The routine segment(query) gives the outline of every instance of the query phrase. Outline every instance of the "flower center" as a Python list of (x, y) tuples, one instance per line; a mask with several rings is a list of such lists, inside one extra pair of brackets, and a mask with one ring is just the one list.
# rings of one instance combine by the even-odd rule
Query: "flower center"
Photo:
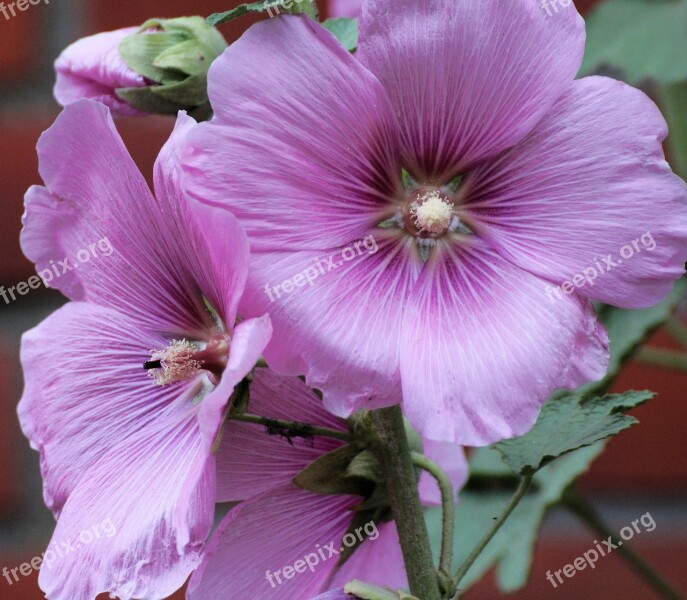
[(422, 196), (418, 195), (417, 200), (412, 203), (410, 207), (410, 214), (416, 227), (421, 231), (435, 235), (441, 235), (447, 232), (453, 219), (453, 206), (437, 191), (432, 191)]
[(213, 384), (218, 383), (227, 364), (229, 351), (229, 338), (224, 334), (217, 334), (203, 348), (197, 343), (184, 340), (173, 340), (164, 350), (151, 350), (151, 359), (145, 362), (143, 366), (148, 372), (149, 377), (153, 378), (157, 385), (163, 386), (178, 382), (192, 380), (202, 371), (207, 371)]

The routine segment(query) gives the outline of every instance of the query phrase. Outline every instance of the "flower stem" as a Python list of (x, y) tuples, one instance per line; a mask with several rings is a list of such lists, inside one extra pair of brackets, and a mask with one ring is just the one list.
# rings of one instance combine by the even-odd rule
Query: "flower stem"
[(510, 500), (504, 511), (494, 523), (490, 530), (480, 542), (473, 550), (459, 569), (455, 577), (456, 588), (467, 573), (469, 569), (487, 546), (526, 494), (532, 482), (533, 474), (523, 475), (516, 491)]
[(455, 508), (453, 494), (453, 485), (448, 477), (438, 464), (423, 454), (413, 452), (412, 457), (414, 464), (433, 476), (440, 488), (442, 501), (442, 541), (439, 568), (447, 574), (451, 572), (454, 535), (455, 527)]
[(348, 442), (352, 439), (350, 434), (346, 432), (299, 422), (294, 422), (277, 419), (268, 418), (246, 413), (239, 414), (229, 414), (227, 418), (229, 420), (261, 425), (284, 436), (310, 438), (314, 436), (319, 436), (332, 438)]
[(572, 488), (564, 496), (564, 506), (586, 523), (591, 529), (607, 540), (609, 536), (617, 546), (616, 550), (640, 576), (664, 598), (671, 600), (679, 600), (683, 598), (680, 593), (626, 544), (620, 546), (616, 536), (603, 521), (594, 508)]
[(370, 417), (375, 427), (378, 437), (373, 446), (380, 460), (385, 473), (387, 488), (404, 558), (411, 594), (423, 600), (442, 600), (435, 571), (426, 523), (418, 492), (418, 478), (412, 459), (401, 410), (399, 406), (372, 411)]

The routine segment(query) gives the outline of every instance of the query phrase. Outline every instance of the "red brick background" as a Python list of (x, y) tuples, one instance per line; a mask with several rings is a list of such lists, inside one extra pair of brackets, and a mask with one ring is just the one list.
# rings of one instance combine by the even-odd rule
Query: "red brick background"
[[(0, 285), (13, 285), (32, 274), (31, 265), (22, 257), (18, 243), (23, 194), (30, 185), (39, 182), (34, 145), (41, 132), (48, 127), (60, 111), (51, 98), (52, 74), (50, 64), (61, 48), (79, 36), (139, 23), (153, 16), (177, 16), (190, 13), (206, 15), (240, 3), (235, 0), (155, 0), (120, 2), (93, 0), (69, 3), (55, 0), (48, 5), (37, 5), (7, 22), (0, 14), (0, 137), (2, 141), (0, 167), (0, 234), (2, 249), (0, 264)], [(630, 497), (647, 503), (644, 512), (651, 509), (651, 502), (683, 501), (687, 496), (687, 461), (685, 457), (685, 415), (683, 391), (687, 388), (687, 375), (635, 364), (621, 379), (617, 390), (650, 388), (659, 392), (659, 400), (635, 411), (642, 424), (611, 443), (608, 451), (583, 480), (583, 491), (591, 497), (621, 501)], [(44, 551), (45, 538), (50, 534), (50, 518), (38, 508), (40, 491), (36, 487), (37, 460), (18, 430), (15, 408), (21, 389), (18, 362), (18, 332), (12, 328), (19, 307), (12, 307), (12, 314), (0, 303), (0, 464), (5, 465), (0, 483), (0, 528), (7, 527), (19, 541), (8, 550), (2, 543), (4, 529), (0, 529), (0, 566), (14, 567)], [(555, 591), (545, 579), (546, 569), (559, 569), (587, 549), (593, 536), (580, 531), (572, 537), (549, 530), (538, 548), (532, 584), (527, 591), (513, 596), (515, 600), (554, 598), (650, 599), (656, 597), (615, 557), (608, 557), (594, 572), (584, 571)], [(172, 119), (152, 118), (148, 119), (124, 119), (118, 123), (127, 144), (144, 173), (149, 176), (155, 156), (172, 127)], [(672, 538), (661, 531), (638, 542), (639, 549), (674, 581), (687, 591), (687, 540), (684, 536)], [(0, 578), (0, 598), (28, 600), (42, 598), (33, 575), (8, 588)], [(490, 599), (498, 597), (490, 578), (468, 595), (472, 599)], [(229, 41), (236, 39), (255, 18), (250, 18), (222, 27)], [(42, 303), (55, 301), (51, 292), (44, 296), (37, 292), (26, 304), (26, 311), (47, 310)], [(36, 538), (21, 534), (38, 523), (45, 523), (44, 533)], [(667, 347), (673, 345), (666, 333), (658, 333), (652, 343)], [(580, 0), (576, 3), (584, 12), (594, 0)]]

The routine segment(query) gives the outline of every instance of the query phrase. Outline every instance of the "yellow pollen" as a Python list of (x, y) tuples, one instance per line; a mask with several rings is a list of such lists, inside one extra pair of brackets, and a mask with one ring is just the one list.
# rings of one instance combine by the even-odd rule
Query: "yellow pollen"
[(412, 205), (410, 210), (414, 223), (421, 230), (433, 234), (443, 234), (449, 229), (453, 216), (453, 208), (451, 204), (444, 200), (438, 192), (435, 191), (418, 198)]
[(153, 368), (148, 371), (148, 375), (154, 379), (157, 385), (163, 386), (193, 378), (202, 369), (202, 363), (194, 358), (195, 354), (201, 349), (198, 346), (185, 340), (173, 340), (171, 344), (165, 349), (161, 351), (152, 350), (152, 355), (151, 362), (160, 362), (160, 368)]

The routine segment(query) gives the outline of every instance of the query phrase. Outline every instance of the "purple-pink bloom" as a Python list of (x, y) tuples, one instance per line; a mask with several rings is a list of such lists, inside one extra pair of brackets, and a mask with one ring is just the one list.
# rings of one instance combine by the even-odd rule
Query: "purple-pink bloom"
[[(605, 374), (609, 341), (593, 310), (592, 300), (630, 308), (646, 307), (664, 299), (684, 271), (687, 243), (685, 183), (671, 172), (661, 149), (668, 130), (659, 110), (642, 92), (603, 76), (574, 80), (584, 52), (584, 23), (572, 4), (549, 18), (536, 0), (376, 0), (363, 3), (359, 50), (354, 58), (330, 34), (306, 17), (288, 16), (255, 25), (214, 63), (209, 76), (214, 118), (191, 133), (183, 152), (184, 186), (196, 199), (231, 208), (245, 227), (251, 243), (252, 266), (242, 306), (249, 315), (269, 310), (276, 330), (265, 356), (273, 369), (286, 374), (306, 373), (309, 385), (323, 390), (326, 406), (338, 416), (402, 401), (406, 416), (428, 438), (478, 445), (524, 433), (531, 427), (543, 403), (557, 387), (573, 388)], [(591, 279), (582, 276), (649, 232), (657, 245)], [(369, 256), (355, 249), (368, 235), (377, 240), (379, 251)], [(326, 257), (335, 258), (312, 285), (300, 276), (321, 268)]]
[(362, 0), (330, 0), (330, 12), (331, 16), (336, 18), (341, 17), (352, 18), (356, 18), (360, 16), (362, 9)]
[[(248, 242), (232, 214), (185, 202), (179, 190), (176, 163), (179, 142), (196, 123), (182, 113), (172, 136), (162, 151), (155, 166), (155, 197), (151, 193), (116, 130), (108, 109), (100, 103), (84, 99), (67, 107), (37, 144), (44, 187), (33, 187), (27, 192), (22, 247), (39, 270), (64, 269), (51, 283), (72, 300), (23, 337), (22, 354), (26, 385), (18, 410), (23, 431), (40, 454), (46, 503), (58, 518), (50, 549), (75, 548), (44, 563), (38, 582), (51, 600), (91, 600), (106, 591), (124, 600), (165, 598), (179, 588), (201, 561), (203, 547), (213, 522), (215, 499), (215, 461), (212, 449), (234, 386), (254, 367), (272, 332), (267, 316), (235, 324), (239, 298), (244, 288), (248, 262)], [(114, 252), (81, 265), (72, 259), (106, 236)], [(117, 534), (93, 536), (92, 529), (104, 522), (111, 523)], [(72, 258), (58, 268), (62, 256)]]
[[(343, 586), (354, 579), (398, 589), (408, 586), (395, 522), (386, 519), (367, 526), (363, 541), (343, 565), (339, 565), (342, 542), (364, 498), (354, 495), (323, 495), (297, 487), (292, 481), (303, 469), (325, 454), (343, 446), (345, 442), (317, 436), (310, 444), (305, 440), (293, 440), (292, 445), (279, 436), (264, 434), (258, 425), (230, 422), (226, 427), (217, 456), (218, 502), (243, 501), (226, 516), (209, 542), (203, 564), (192, 576), (188, 592), (188, 600), (202, 600), (227, 597), (257, 600), (304, 600)], [(271, 418), (308, 423), (347, 432), (346, 422), (326, 412), (318, 396), (297, 377), (280, 376), (267, 369), (258, 368), (251, 389), (250, 412)], [(443, 443), (427, 443), (424, 452), (443, 466), (457, 490), (463, 485), (467, 476), (467, 466), (461, 446)], [(437, 484), (424, 472), (418, 486), (425, 505), (439, 505), (440, 496)]]
[(133, 107), (117, 96), (116, 90), (122, 88), (144, 87), (149, 84), (144, 77), (130, 68), (123, 59), (119, 51), (119, 46), (123, 39), (138, 32), (138, 27), (130, 27), (110, 32), (106, 32), (79, 39), (64, 50), (55, 62), (56, 80), (54, 91), (56, 100), (64, 106), (81, 99), (91, 99), (99, 101), (108, 106), (116, 116), (141, 116), (147, 114)]

